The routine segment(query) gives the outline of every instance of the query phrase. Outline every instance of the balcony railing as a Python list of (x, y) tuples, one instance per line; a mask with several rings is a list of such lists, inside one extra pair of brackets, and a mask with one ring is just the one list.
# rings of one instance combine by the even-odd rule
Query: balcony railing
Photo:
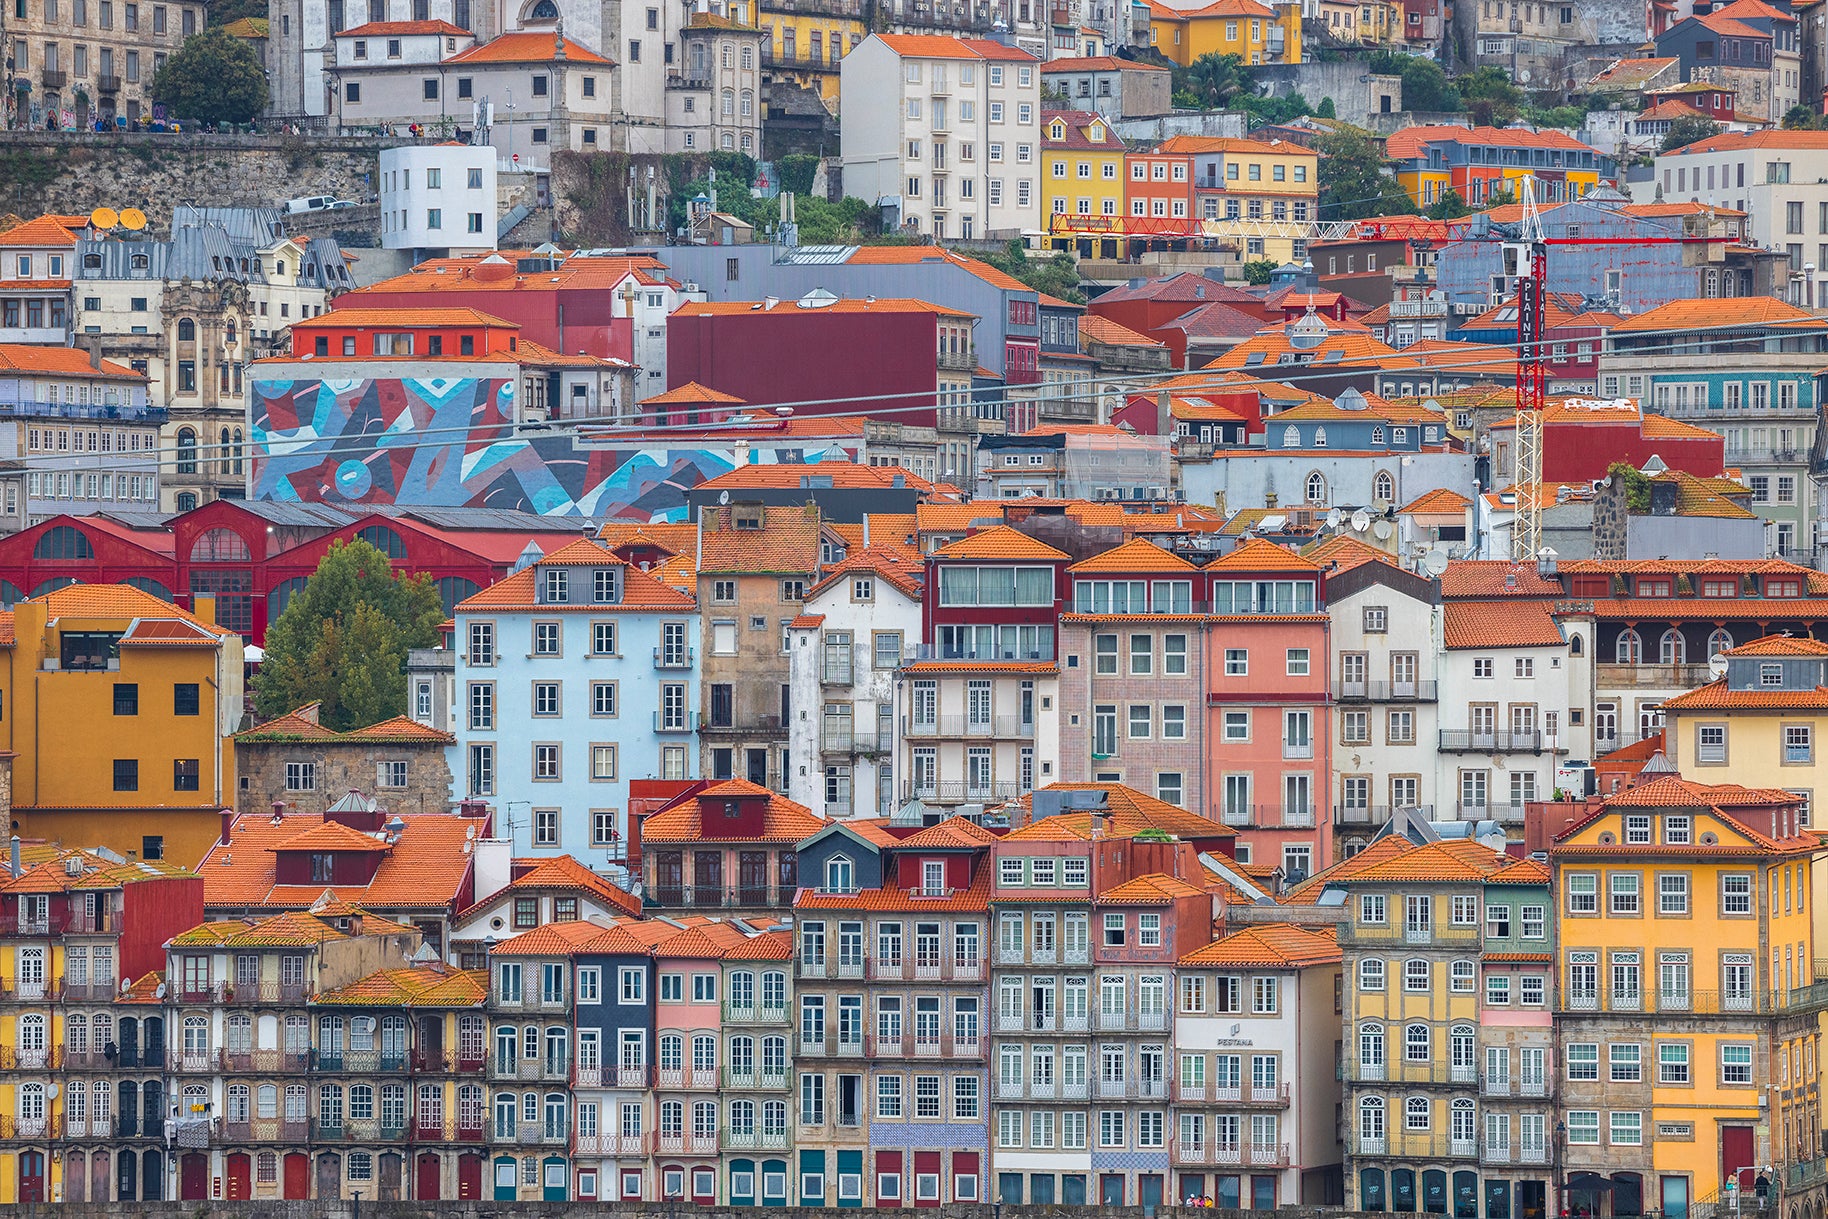
[(983, 783), (973, 783), (958, 781), (942, 781), (931, 783), (910, 782), (902, 785), (902, 801), (919, 800), (929, 803), (947, 804), (1009, 800), (1019, 797), (1028, 790), (1028, 786), (1016, 781), (998, 781)]
[(655, 647), (652, 651), (654, 667), (665, 669), (681, 669), (690, 668), (694, 661), (695, 649), (688, 647), (671, 648)]
[(1064, 1082), (1058, 1081), (1010, 1080), (999, 1078), (992, 1082), (997, 1099), (1082, 1102), (1089, 1100), (1093, 1093), (1093, 1086), (1087, 1081)]
[(1432, 1062), (1387, 1061), (1380, 1063), (1368, 1063), (1349, 1059), (1339, 1067), (1339, 1074), (1342, 1079), (1367, 1082), (1386, 1082), (1402, 1084), (1451, 1084), (1474, 1085), (1478, 1080), (1478, 1072), (1475, 1066)]
[(1226, 804), (1221, 807), (1219, 817), (1221, 824), (1236, 828), (1275, 829), (1300, 829), (1313, 828), (1318, 820), (1313, 806), (1274, 804)]
[(1163, 1079), (1140, 1079), (1132, 1077), (1118, 1080), (1100, 1078), (1093, 1083), (1093, 1092), (1095, 1097), (1102, 1100), (1132, 1100), (1143, 1101), (1166, 1100), (1169, 1092), (1167, 1081)]
[(1259, 1105), (1285, 1108), (1290, 1102), (1290, 1089), (1287, 1083), (1271, 1085), (1219, 1085), (1211, 1083), (1192, 1084), (1178, 1081), (1172, 1087), (1176, 1103), (1210, 1103), (1228, 1105)]
[(1141, 1012), (1130, 1010), (1118, 1012), (1095, 1009), (1096, 1029), (1101, 1032), (1164, 1032), (1168, 1026), (1168, 1016), (1166, 1011)]
[(555, 1062), (540, 1058), (533, 1059), (517, 1058), (505, 1060), (498, 1058), (492, 1062), (488, 1077), (496, 1080), (547, 1081), (564, 1081), (570, 1078), (569, 1061), (561, 1060)]
[(723, 1149), (727, 1151), (786, 1150), (789, 1144), (789, 1137), (786, 1129), (750, 1129), (739, 1130), (729, 1129), (723, 1131), (721, 1141)]
[(884, 1058), (975, 1059), (983, 1057), (983, 1045), (981, 1040), (974, 1038), (958, 1038), (948, 1034), (936, 1036), (917, 1036), (909, 1034), (898, 1037), (882, 1037), (872, 1034), (866, 1038), (866, 1054), (872, 1058)]
[(924, 720), (903, 716), (904, 734), (910, 737), (943, 738), (983, 737), (998, 739), (1025, 739), (1034, 737), (1034, 722), (1017, 715), (975, 717), (963, 715), (943, 715)]
[(248, 1120), (232, 1121), (225, 1119), (219, 1124), (220, 1136), (227, 1141), (241, 1143), (293, 1143), (307, 1141), (309, 1124), (305, 1119), (254, 1118)]
[(1407, 702), (1436, 702), (1437, 682), (1429, 680), (1402, 682), (1376, 681), (1341, 681), (1335, 690), (1338, 701)]
[(1696, 688), (1714, 679), (1708, 664), (1635, 664), (1601, 663), (1596, 666), (1595, 685), (1601, 690), (1620, 687), (1658, 688), (1684, 690)]
[[(866, 977), (876, 981), (917, 981), (922, 982), (981, 981), (983, 977), (983, 963), (978, 959), (964, 960), (918, 961), (905, 957), (887, 962), (873, 957), (866, 960)], [(918, 898), (922, 894), (917, 889), (910, 895)]]
[(1182, 1164), (1255, 1167), (1285, 1167), (1289, 1161), (1288, 1145), (1284, 1143), (1224, 1142), (1204, 1140), (1198, 1142), (1176, 1139), (1172, 1141), (1171, 1160)]
[(716, 909), (748, 909), (774, 907), (778, 900), (766, 885), (730, 887), (695, 886), (674, 887), (658, 886), (650, 891), (649, 896), (655, 905), (670, 908)]
[(543, 994), (537, 990), (524, 990), (518, 995), (509, 998), (498, 993), (490, 996), (490, 1009), (499, 1012), (539, 1012), (562, 1013), (569, 1011), (569, 1004), (566, 994)]
[(723, 716), (714, 716), (707, 712), (700, 712), (697, 721), (699, 732), (707, 734), (729, 733), (740, 735), (754, 735), (777, 734), (786, 731), (781, 715), (775, 714), (758, 714)]
[(660, 1090), (716, 1090), (719, 1085), (719, 1076), (716, 1070), (661, 1068), (656, 1073), (655, 1089)]
[(572, 1139), (572, 1154), (636, 1157), (649, 1155), (650, 1135), (625, 1135), (610, 1133), (575, 1134)]
[(307, 1002), (312, 996), (311, 990), (302, 982), (263, 981), (254, 983), (228, 985), (224, 993), (224, 1002), (240, 1005), (255, 1004), (295, 1004)]
[(1482, 731), (1451, 729), (1442, 729), (1439, 733), (1439, 747), (1442, 751), (1491, 753), (1560, 751), (1559, 736), (1538, 731)]
[(1397, 811), (1404, 810), (1423, 820), (1432, 819), (1434, 809), (1433, 805), (1334, 805), (1333, 818), (1335, 826), (1381, 826), (1389, 823)]
[(716, 1155), (719, 1149), (719, 1141), (716, 1134), (682, 1133), (660, 1133), (655, 1138), (656, 1153), (662, 1155)]
[(724, 1072), (724, 1087), (734, 1089), (780, 1091), (788, 1088), (788, 1076), (784, 1067), (776, 1070), (745, 1070), (726, 1068)]
[(1385, 945), (1399, 943), (1418, 945), (1436, 944), (1456, 946), (1476, 945), (1483, 939), (1482, 929), (1477, 926), (1460, 926), (1433, 924), (1423, 927), (1413, 927), (1397, 923), (1378, 925), (1369, 925), (1346, 921), (1340, 925), (1339, 939), (1343, 942)]
[(784, 1006), (774, 1006), (747, 1004), (741, 1005), (725, 1001), (723, 1017), (725, 1023), (758, 1024), (785, 1024), (788, 1020), (788, 1009)]
[(1809, 986), (1780, 991), (1708, 990), (1661, 991), (1651, 987), (1633, 989), (1602, 987), (1596, 990), (1572, 990), (1562, 994), (1560, 1010), (1574, 1012), (1594, 1012), (1598, 1011), (1669, 1014), (1803, 1014), (1828, 1009), (1828, 982), (1819, 982)]

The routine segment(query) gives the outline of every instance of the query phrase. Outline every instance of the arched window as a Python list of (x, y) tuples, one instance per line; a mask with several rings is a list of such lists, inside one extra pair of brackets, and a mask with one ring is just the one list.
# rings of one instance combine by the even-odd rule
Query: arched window
[(177, 337), (179, 342), (194, 342), (196, 338), (196, 324), (193, 319), (186, 317), (179, 320), (177, 328)]
[(1711, 633), (1708, 643), (1708, 655), (1710, 659), (1733, 649), (1736, 645), (1732, 633), (1727, 628), (1718, 628)]
[(1359, 975), (1359, 987), (1360, 991), (1382, 992), (1386, 986), (1386, 963), (1380, 958), (1365, 958), (1360, 960)]
[(141, 590), (168, 602), (176, 603), (169, 588), (157, 580), (149, 577), (133, 576), (123, 579), (123, 583)]
[(21, 1134), (42, 1134), (46, 1112), (46, 1087), (40, 1083), (28, 1083), (19, 1088), (18, 1115), (22, 1128)]
[(95, 558), (88, 537), (74, 527), (58, 524), (41, 535), (34, 547), (33, 555), (34, 559), (53, 560), (82, 560)]
[(1316, 470), (1308, 476), (1306, 482), (1306, 498), (1308, 502), (1318, 504), (1327, 502), (1327, 488), (1325, 478)]
[(196, 461), (197, 433), (190, 426), (180, 429), (177, 439), (177, 453), (176, 472), (181, 475), (196, 475)]
[(25, 599), (25, 594), (16, 586), (9, 581), (0, 580), (0, 606), (10, 608), (18, 602)]
[(555, 21), (559, 19), (559, 13), (553, 0), (540, 0), (530, 9), (527, 15), (527, 20), (536, 21)]
[(1382, 445), (1385, 441), (1385, 432), (1383, 426), (1374, 426), (1371, 433), (1371, 443)]
[(1431, 1127), (1431, 1103), (1426, 1096), (1409, 1096), (1404, 1100), (1404, 1129), (1408, 1131), (1425, 1132)]
[(136, 253), (130, 257), (130, 268), (134, 270), (145, 270), (149, 268), (149, 259), (148, 255), (141, 253)]
[(1615, 652), (1617, 664), (1634, 664), (1641, 663), (1642, 651), (1642, 641), (1634, 629), (1628, 628), (1617, 637)]
[(720, 139), (720, 146), (724, 151), (733, 150), (735, 146), (734, 136), (729, 133), (724, 133)]
[(1577, 632), (1569, 635), (1569, 645), (1570, 655), (1575, 656), (1582, 656), (1584, 649), (1583, 637)]
[(1672, 665), (1686, 663), (1686, 639), (1678, 629), (1672, 627), (1664, 632), (1660, 640), (1659, 653), (1659, 663)]
[(232, 473), (238, 476), (244, 474), (244, 443), (243, 430), (238, 427), (233, 430), (231, 454), (232, 458)]
[(1374, 480), (1373, 496), (1374, 500), (1388, 503), (1394, 501), (1395, 495), (1394, 480), (1388, 471), (1379, 471)]
[(1318, 448), (1323, 448), (1327, 447), (1326, 429), (1322, 426), (1317, 426), (1314, 432), (1313, 447)]
[[(231, 435), (229, 428), (225, 427), (220, 430), (219, 443), (216, 456), (218, 469), (223, 473), (227, 473), (231, 465), (230, 455)], [(224, 385), (224, 389), (228, 388)]]
[[(439, 592), (444, 609), (447, 614), (451, 613), (457, 605), (480, 591), (480, 585), (463, 577), (441, 577), (435, 583)], [(298, 584), (302, 589), (303, 581), (299, 579)]]
[(1471, 1025), (1456, 1025), (1450, 1031), (1450, 1062), (1452, 1067), (1457, 1068), (1462, 1072), (1471, 1072), (1476, 1065), (1475, 1030)]
[(18, 1028), (19, 1049), (22, 1055), (42, 1055), (46, 1044), (46, 1020), (42, 1014), (26, 1014), (19, 1019)]
[(829, 859), (826, 864), (825, 888), (830, 891), (842, 893), (852, 892), (855, 884), (854, 864), (847, 856), (837, 855)]
[(1386, 1043), (1384, 1026), (1376, 1023), (1366, 1023), (1359, 1026), (1359, 1063), (1365, 1067), (1382, 1067), (1386, 1061)]
[(1284, 448), (1300, 448), (1300, 438), (1299, 429), (1293, 425), (1289, 425), (1284, 428), (1282, 444)]
[(210, 1043), (208, 1018), (203, 1016), (186, 1016), (183, 1023), (183, 1049), (186, 1057), (207, 1055)]
[(370, 525), (358, 531), (356, 537), (369, 543), (391, 560), (405, 559), (407, 555), (405, 544), (397, 532), (384, 525)]
[(205, 532), (193, 543), (190, 555), (190, 562), (249, 562), (251, 557), (248, 545), (238, 533), (226, 528), (215, 528)]
[(735, 91), (730, 89), (723, 89), (720, 96), (720, 108), (722, 116), (727, 118), (735, 115)]
[(746, 118), (751, 117), (754, 112), (754, 94), (752, 90), (741, 90), (739, 112), (740, 116)]
[(754, 1101), (740, 1100), (731, 1102), (729, 1118), (731, 1133), (746, 1136), (753, 1135), (756, 1111)]
[[(306, 584), (306, 577), (295, 577), (276, 584), (268, 595), (268, 617), (269, 623), (277, 621), (292, 596), (303, 590)], [(448, 614), (454, 606), (447, 603), (445, 609)]]
[(1404, 1045), (1404, 1059), (1409, 1062), (1429, 1062), (1432, 1057), (1432, 1039), (1430, 1026), (1425, 1023), (1412, 1023), (1405, 1028)]
[[(179, 513), (183, 513), (195, 510), (199, 504), (198, 494), (194, 492), (180, 492), (176, 498), (176, 508)], [(179, 471), (182, 472), (182, 464)], [(192, 472), (194, 472), (194, 463)]]
[(1385, 1137), (1385, 1106), (1382, 1097), (1363, 1097), (1359, 1105), (1359, 1131), (1361, 1139), (1380, 1143)]
[(103, 264), (103, 259), (101, 253), (86, 253), (83, 257), (83, 267), (86, 269), (100, 269)]
[(665, 1034), (659, 1038), (659, 1068), (664, 1071), (677, 1071), (682, 1069), (684, 1041), (682, 1036), (677, 1034)]
[(43, 596), (59, 588), (65, 587), (78, 582), (68, 577), (55, 577), (40, 583), (29, 595), (34, 598)]
[(237, 341), (237, 327), (235, 322), (231, 319), (226, 322), (225, 329), (225, 343), (228, 345), (234, 345)]

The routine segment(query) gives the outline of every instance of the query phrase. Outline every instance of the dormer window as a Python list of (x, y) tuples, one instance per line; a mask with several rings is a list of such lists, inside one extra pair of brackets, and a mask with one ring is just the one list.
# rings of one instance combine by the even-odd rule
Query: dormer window
[(825, 887), (827, 891), (839, 893), (849, 893), (855, 890), (855, 872), (853, 863), (847, 856), (837, 855), (827, 861), (825, 871)]
[(946, 888), (944, 862), (940, 860), (922, 860), (922, 892), (929, 896), (938, 896), (943, 894)]
[(741, 530), (761, 530), (764, 526), (764, 508), (761, 504), (738, 505), (734, 510), (732, 516), (734, 528)]
[(621, 571), (615, 568), (596, 570), (594, 596), (596, 603), (603, 604), (619, 603), (621, 599)]
[(1063, 139), (1065, 134), (1063, 125), (1059, 123), (1055, 123), (1051, 128), (1050, 137), (1057, 141)]
[(1760, 686), (1767, 688), (1780, 688), (1783, 684), (1783, 667), (1781, 663), (1762, 663), (1759, 667)]
[(1766, 595), (1770, 597), (1801, 597), (1801, 581), (1794, 578), (1768, 578), (1765, 582)]
[(1672, 596), (1672, 583), (1668, 578), (1650, 579), (1639, 578), (1636, 582), (1636, 595), (1640, 597), (1653, 597), (1666, 598)]
[(568, 601), (568, 571), (561, 569), (556, 569), (545, 572), (545, 601), (549, 603), (564, 603)]

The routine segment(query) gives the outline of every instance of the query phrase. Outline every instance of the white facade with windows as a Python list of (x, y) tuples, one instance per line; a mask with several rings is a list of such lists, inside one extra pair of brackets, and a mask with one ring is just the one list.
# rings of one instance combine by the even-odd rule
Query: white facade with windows
[(413, 250), (415, 259), (482, 253), (497, 248), (497, 155), (491, 146), (439, 144), (435, 145), (405, 145), (381, 151), (379, 176), (383, 248)]
[(790, 798), (829, 818), (886, 816), (898, 806), (894, 780), (896, 749), (896, 673), (920, 639), (921, 607), (904, 574), (885, 574), (861, 556), (840, 566), (806, 594), (802, 615), (789, 631), (792, 718), (788, 738)]
[(989, 41), (872, 34), (842, 60), (842, 142), (846, 192), (882, 205), (907, 231), (961, 239), (1013, 236), (1041, 226), (1040, 77), (1038, 61), (1024, 52)]

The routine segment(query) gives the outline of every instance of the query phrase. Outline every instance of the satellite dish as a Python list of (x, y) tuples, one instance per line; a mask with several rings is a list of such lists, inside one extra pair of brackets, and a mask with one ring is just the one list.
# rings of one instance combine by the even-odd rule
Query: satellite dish
[(155, 997), (162, 999), (166, 997), (167, 989), (165, 983), (159, 983), (155, 989)]
[(1448, 555), (1443, 549), (1436, 547), (1428, 550), (1422, 558), (1422, 566), (1425, 572), (1432, 577), (1439, 577), (1448, 567)]
[(1724, 654), (1716, 652), (1709, 659), (1710, 676), (1715, 679), (1724, 676), (1726, 672), (1726, 659)]
[(1343, 518), (1342, 512), (1337, 508), (1330, 508), (1327, 514), (1326, 522), (1329, 527), (1334, 528), (1338, 528), (1342, 522)]
[(52, 1083), (47, 1086), (46, 1093), (48, 1099), (56, 1100), (60, 1093), (60, 1086), (56, 1083)]
[(1351, 518), (1351, 524), (1354, 531), (1363, 532), (1368, 528), (1371, 519), (1368, 513), (1362, 508), (1355, 511)]
[(720, 490), (718, 501), (720, 505), (727, 505), (730, 501), (730, 495), (728, 489)]
[(114, 209), (103, 206), (94, 209), (90, 215), (90, 222), (92, 226), (104, 230), (114, 228), (119, 222), (120, 218)]
[(1394, 529), (1388, 520), (1380, 519), (1374, 524), (1373, 531), (1376, 537), (1382, 540), (1389, 539)]
[(129, 207), (119, 211), (119, 221), (121, 226), (131, 231), (140, 231), (146, 227), (147, 219), (143, 211), (137, 208)]

